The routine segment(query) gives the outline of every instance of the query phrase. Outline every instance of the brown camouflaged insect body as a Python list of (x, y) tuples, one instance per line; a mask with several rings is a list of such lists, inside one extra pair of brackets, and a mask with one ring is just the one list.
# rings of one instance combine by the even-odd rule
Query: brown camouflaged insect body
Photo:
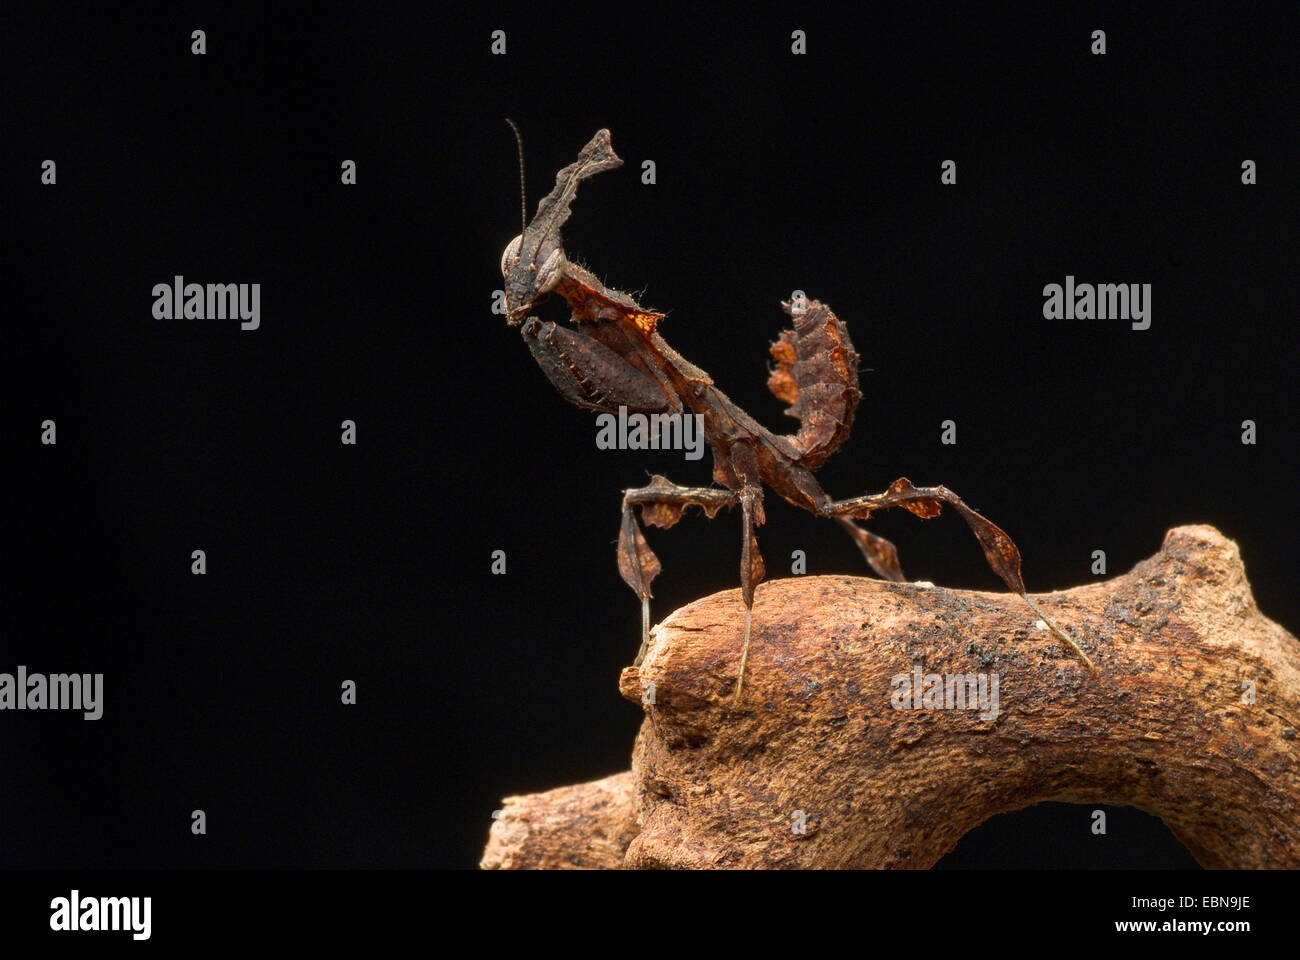
[[(664, 314), (641, 306), (628, 294), (605, 287), (592, 273), (566, 259), (559, 234), (579, 184), (592, 175), (621, 166), (606, 130), (599, 130), (573, 163), (558, 172), (554, 189), (539, 203), (536, 215), (502, 253), (507, 323), (517, 325), (536, 361), (562, 396), (580, 407), (606, 412), (698, 414), (714, 460), (713, 478), (718, 487), (682, 487), (656, 475), (646, 487), (625, 490), (618, 553), (620, 575), (642, 601), (642, 658), (648, 645), (650, 584), (662, 569), (634, 517), (638, 507), (644, 522), (665, 529), (677, 524), (687, 507), (696, 506), (711, 518), (723, 507), (742, 507), (741, 595), (747, 611), (735, 700), (740, 701), (749, 646), (754, 590), (766, 575), (755, 532), (764, 522), (763, 490), (766, 485), (792, 504), (837, 521), (850, 535), (875, 573), (888, 580), (905, 580), (894, 544), (854, 523), (878, 510), (899, 506), (922, 518), (937, 517), (944, 502), (955, 508), (974, 532), (992, 569), (1039, 614), (1048, 626), (1090, 668), (1095, 669), (1083, 651), (1028, 597), (1020, 574), (1020, 553), (1006, 533), (943, 486), (917, 487), (901, 477), (883, 493), (835, 501), (824, 492), (812, 474), (848, 436), (859, 399), (858, 358), (845, 326), (825, 304), (801, 296), (782, 305), (794, 324), (770, 348), (775, 364), (767, 385), (801, 424), (795, 434), (775, 435), (743, 411), (715, 386), (709, 375), (674, 351), (657, 331)], [(570, 328), (530, 316), (534, 306), (554, 293), (564, 298), (572, 311)]]

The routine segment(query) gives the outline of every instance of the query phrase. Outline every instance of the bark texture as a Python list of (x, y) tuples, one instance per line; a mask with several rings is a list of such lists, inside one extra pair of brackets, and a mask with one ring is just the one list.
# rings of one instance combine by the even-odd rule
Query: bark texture
[(637, 832), (632, 774), (625, 772), (596, 781), (563, 787), (542, 793), (505, 798), (502, 809), (495, 814), (487, 847), (480, 863), (482, 869), (615, 869), (621, 866), (628, 845)]
[[(619, 689), (646, 711), (628, 775), (507, 800), (507, 815), (493, 825), (484, 867), (773, 868), (926, 868), (950, 851), (964, 834), (991, 816), (1045, 801), (1127, 804), (1159, 816), (1204, 867), (1300, 868), (1300, 643), (1255, 606), (1236, 545), (1208, 526), (1171, 529), (1159, 553), (1114, 579), (1034, 598), (1096, 662), (1099, 674), (1088, 673), (1013, 594), (963, 591), (850, 577), (802, 577), (770, 582), (758, 590), (744, 700), (732, 705), (744, 618), (738, 590), (721, 592), (679, 609), (655, 629), (644, 664), (623, 670)], [(975, 675), (998, 680), (997, 710), (898, 708), (898, 675), (914, 678), (920, 675)]]

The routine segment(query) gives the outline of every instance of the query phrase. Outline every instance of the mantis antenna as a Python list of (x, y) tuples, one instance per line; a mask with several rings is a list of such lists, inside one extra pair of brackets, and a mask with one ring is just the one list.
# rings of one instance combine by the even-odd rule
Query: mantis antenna
[(517, 142), (520, 176), (521, 208), (521, 242), (518, 257), (522, 257), (522, 238), (527, 226), (527, 213), (525, 189), (524, 156), (521, 133), (514, 121), (509, 118), (505, 118), (512, 129)]

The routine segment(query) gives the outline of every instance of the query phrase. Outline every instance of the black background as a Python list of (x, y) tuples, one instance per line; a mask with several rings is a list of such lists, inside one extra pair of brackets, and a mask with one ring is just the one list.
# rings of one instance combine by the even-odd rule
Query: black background
[[(11, 257), (4, 426), (15, 488), (3, 519), (9, 563), (0, 670), (104, 672), (105, 717), (11, 712), (0, 717), (0, 867), (467, 867), (475, 865), (500, 798), (625, 770), (640, 714), (615, 688), (638, 643), (639, 610), (613, 563), (621, 490), (658, 471), (681, 483), (707, 483), (709, 466), (674, 454), (597, 451), (593, 416), (563, 403), (491, 304), (501, 250), (519, 228), (518, 170), (507, 115), (524, 129), (530, 210), (597, 127), (608, 126), (626, 166), (583, 185), (565, 247), (606, 281), (669, 313), (660, 332), (744, 408), (778, 431), (795, 429), (765, 388), (766, 347), (784, 325), (778, 302), (797, 287), (836, 308), (862, 356), (864, 396), (852, 438), (817, 476), (835, 497), (880, 490), (897, 476), (950, 486), (1016, 538), (1031, 591), (1085, 583), (1095, 548), (1117, 574), (1156, 551), (1168, 527), (1205, 521), (1239, 542), (1260, 608), (1293, 630), (1300, 621), (1293, 571), (1295, 239), (1295, 53), (1290, 27), (1248, 4), (1134, 20), (1104, 9), (1008, 18), (876, 10), (670, 17), (651, 6), (581, 14), (497, 7), (470, 13), (331, 7), (292, 22), (214, 5), (147, 16), (23, 14), (5, 29), (6, 192), (23, 211)], [(1192, 866), (1158, 819), (1113, 809), (1108, 837), (1091, 837), (1087, 808), (1050, 805), (993, 820), (963, 840), (944, 866)], [(663, 563), (654, 615), (737, 583), (738, 519), (727, 514), (650, 537)], [(967, 529), (952, 515), (925, 524), (903, 513), (872, 524), (899, 545), (908, 575), (955, 587), (1000, 589)], [(801, 548), (813, 573), (863, 573), (861, 558), (840, 530), (771, 498), (761, 543), (774, 577)], [(242, 333), (237, 321), (152, 319), (152, 286), (179, 273), (188, 281), (261, 283), (262, 328)], [(1044, 321), (1042, 287), (1077, 280), (1153, 284), (1152, 328), (1137, 333), (1123, 320)], [(39, 185), (41, 160), (58, 162), (58, 186)], [(207, 811), (208, 836), (190, 835), (190, 810)], [(38, 443), (43, 419), (58, 421), (58, 446)], [(359, 705), (339, 705), (342, 680), (358, 682)], [(808, 55), (790, 55), (793, 28), (808, 31)], [(490, 55), (490, 32), (507, 30), (508, 55)], [(940, 162), (957, 161), (958, 185), (940, 186)], [(357, 421), (358, 445), (339, 444), (341, 420)], [(207, 31), (207, 55), (190, 55), (191, 30)], [(490, 575), (492, 550), (507, 551), (508, 575)], [(942, 420), (958, 422), (958, 444), (939, 444)], [(1259, 185), (1240, 184), (1242, 160), (1258, 163)], [(1258, 422), (1258, 445), (1240, 443), (1242, 419)], [(1088, 53), (1096, 28), (1107, 30), (1107, 56)], [(207, 551), (208, 575), (190, 575), (195, 548)], [(339, 184), (345, 159), (357, 161), (358, 185)], [(640, 184), (642, 160), (656, 161), (658, 184)]]

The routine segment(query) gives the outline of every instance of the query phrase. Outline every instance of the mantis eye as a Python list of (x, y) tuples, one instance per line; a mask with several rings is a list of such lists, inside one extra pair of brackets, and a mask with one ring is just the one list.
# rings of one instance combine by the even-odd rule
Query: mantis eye
[(521, 235), (517, 236), (508, 244), (503, 253), (501, 263), (501, 271), (503, 276), (507, 275), (518, 257), (521, 248), (523, 236)]

